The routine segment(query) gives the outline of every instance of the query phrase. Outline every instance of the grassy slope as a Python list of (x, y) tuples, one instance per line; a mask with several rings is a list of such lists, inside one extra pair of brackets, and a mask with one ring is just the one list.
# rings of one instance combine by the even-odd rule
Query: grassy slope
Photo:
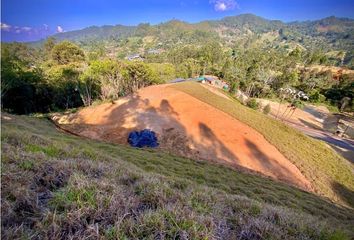
[(207, 103), (245, 123), (259, 132), (282, 153), (299, 168), (306, 178), (310, 180), (316, 192), (331, 199), (348, 205), (354, 208), (354, 178), (353, 169), (351, 165), (337, 154), (324, 143), (306, 136), (290, 127), (263, 114), (242, 105), (238, 101), (227, 100), (210, 92), (196, 83), (188, 82), (173, 85), (173, 87), (193, 96), (202, 101)]
[(80, 138), (59, 132), (48, 120), (21, 116), (6, 115), (2, 122), (2, 184), (1, 188), (2, 212), (2, 238), (7, 239), (37, 237), (55, 239), (97, 237), (108, 239), (155, 239), (160, 237), (167, 239), (183, 238), (194, 239), (264, 239), (347, 239), (344, 235), (351, 234), (350, 229), (354, 220), (354, 210), (335, 205), (317, 196), (269, 179), (243, 173), (218, 165), (195, 161), (170, 155), (153, 150), (142, 150)]

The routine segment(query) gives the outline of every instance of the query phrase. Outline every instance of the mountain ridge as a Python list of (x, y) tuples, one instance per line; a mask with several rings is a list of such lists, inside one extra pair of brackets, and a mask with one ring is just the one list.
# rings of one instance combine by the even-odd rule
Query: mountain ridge
[[(105, 25), (99, 26), (95, 25), (89, 26), (84, 28), (51, 35), (53, 37), (60, 41), (65, 39), (74, 41), (79, 40), (83, 40), (79, 37), (81, 36), (77, 37), (78, 34), (84, 35), (88, 33), (93, 34), (92, 30), (98, 30), (102, 33), (109, 35), (102, 38), (115, 37), (117, 32), (122, 33), (119, 37), (122, 38), (129, 36), (129, 34), (134, 34), (134, 32), (142, 26), (157, 27), (172, 23), (176, 23), (196, 27), (205, 24), (213, 25), (217, 27), (220, 25), (224, 25), (231, 22), (235, 23), (236, 22), (238, 26), (248, 24), (254, 24), (258, 25), (263, 26), (262, 24), (272, 25), (278, 27), (286, 27), (300, 25), (304, 25), (320, 23), (330, 20), (331, 21), (350, 24), (353, 29), (354, 23), (354, 19), (331, 16), (324, 18), (316, 20), (297, 21), (289, 22), (284, 22), (280, 20), (273, 19), (269, 19), (249, 13), (231, 16), (227, 16), (217, 20), (203, 20), (195, 23), (191, 23), (178, 19), (173, 19), (163, 22), (156, 24), (145, 23), (141, 23), (137, 25), (125, 25), (121, 24), (111, 25)], [(34, 43), (43, 42), (43, 38), (42, 40), (31, 42), (29, 43)]]

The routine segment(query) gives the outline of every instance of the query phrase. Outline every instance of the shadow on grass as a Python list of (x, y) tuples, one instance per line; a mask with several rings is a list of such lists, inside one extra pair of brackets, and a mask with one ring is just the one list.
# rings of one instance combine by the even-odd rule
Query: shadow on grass
[(323, 129), (317, 125), (305, 120), (299, 118), (299, 121), (306, 126), (314, 129), (323, 131)]
[(334, 145), (328, 145), (333, 149), (340, 155), (344, 158), (346, 159), (353, 164), (354, 164), (354, 151), (348, 150), (349, 149), (344, 149)]
[(332, 186), (337, 194), (338, 194), (343, 202), (347, 203), (350, 207), (354, 208), (354, 191), (350, 189), (349, 189), (345, 186), (337, 182), (333, 182), (332, 185)]
[(274, 175), (277, 179), (289, 184), (297, 186), (301, 188), (305, 188), (305, 189), (310, 186), (307, 186), (303, 183), (301, 183), (294, 173), (290, 171), (290, 169), (278, 163), (276, 159), (272, 158), (272, 156), (268, 155), (264, 152), (256, 145), (251, 141), (247, 139), (245, 141), (250, 151), (251, 155), (254, 160), (254, 162), (261, 166), (269, 172), (273, 173)]
[(305, 112), (309, 113), (310, 114), (316, 118), (322, 119), (326, 117), (326, 114), (317, 110), (313, 107), (309, 106), (305, 106), (302, 110)]

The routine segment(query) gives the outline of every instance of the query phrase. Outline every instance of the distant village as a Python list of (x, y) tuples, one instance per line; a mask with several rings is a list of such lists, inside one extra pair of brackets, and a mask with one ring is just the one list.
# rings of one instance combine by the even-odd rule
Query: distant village
[[(143, 61), (144, 60), (144, 56), (143, 55), (138, 53), (134, 53), (134, 54), (127, 55), (126, 58), (127, 60), (131, 61), (135, 61), (135, 60), (139, 61)], [(164, 50), (158, 49), (150, 49), (145, 53), (150, 54), (159, 54)]]

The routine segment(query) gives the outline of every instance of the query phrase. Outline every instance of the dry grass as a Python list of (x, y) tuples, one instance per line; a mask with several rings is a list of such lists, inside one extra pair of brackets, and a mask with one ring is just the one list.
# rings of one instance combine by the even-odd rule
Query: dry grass
[(330, 198), (332, 200), (348, 206), (354, 207), (354, 177), (352, 165), (333, 151), (331, 148), (321, 141), (313, 139), (288, 126), (257, 111), (245, 107), (235, 100), (227, 100), (210, 92), (196, 83), (188, 82), (171, 86), (193, 96), (202, 101), (211, 105), (237, 119), (245, 123), (259, 132), (286, 157), (295, 164), (308, 180), (310, 180), (317, 194)]
[(49, 121), (36, 118), (3, 114), (2, 129), (2, 172), (1, 199), (2, 235), (3, 239), (188, 239), (349, 239), (353, 222), (353, 211), (333, 204), (314, 195), (262, 177), (235, 171), (222, 166), (181, 158), (152, 150), (139, 150), (75, 137), (57, 131)]

